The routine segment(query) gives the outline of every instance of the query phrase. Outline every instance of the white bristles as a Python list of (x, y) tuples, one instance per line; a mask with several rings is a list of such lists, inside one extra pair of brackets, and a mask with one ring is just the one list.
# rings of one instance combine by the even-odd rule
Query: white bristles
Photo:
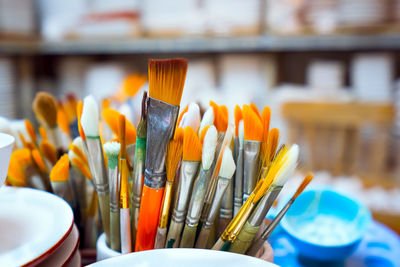
[(244, 124), (242, 119), (239, 123), (238, 137), (239, 139), (239, 147), (242, 148), (243, 148), (244, 138)]
[(283, 159), (285, 162), (279, 171), (273, 182), (273, 185), (278, 186), (283, 186), (292, 175), (297, 165), (298, 158), (299, 154), (299, 147), (297, 144), (293, 144)]
[(125, 103), (120, 106), (119, 111), (122, 115), (124, 115), (128, 121), (133, 122), (133, 117), (132, 110), (129, 104)]
[(108, 142), (103, 145), (104, 151), (109, 158), (109, 156), (118, 157), (120, 150), (121, 146), (119, 142), (114, 142)]
[(209, 107), (205, 113), (204, 114), (200, 124), (199, 135), (200, 135), (203, 128), (209, 125), (213, 125), (214, 121), (214, 112), (212, 107)]
[(98, 137), (99, 135), (99, 113), (98, 106), (93, 96), (89, 95), (90, 96), (85, 97), (84, 101), (82, 114), (81, 119), (81, 124), (85, 134), (87, 138), (94, 137)]
[(73, 140), (72, 144), (78, 148), (83, 152), (81, 153), (85, 153), (84, 146), (82, 139), (79, 135), (78, 137), (77, 137)]
[(217, 129), (213, 125), (208, 128), (208, 129), (204, 138), (203, 144), (202, 155), (202, 167), (204, 170), (208, 170), (211, 166), (213, 162), (214, 158), (218, 135)]
[(222, 177), (229, 179), (231, 179), (235, 171), (236, 166), (232, 155), (232, 152), (228, 146), (226, 146), (224, 152), (222, 159), (221, 166), (219, 173), (219, 176)]
[(68, 156), (70, 160), (71, 163), (73, 159), (78, 158), (76, 154), (71, 150), (68, 151)]
[(201, 121), (200, 114), (200, 110), (199, 106), (195, 103), (190, 103), (188, 109), (188, 111), (183, 115), (179, 125), (179, 127), (185, 128), (185, 127), (189, 126), (196, 132), (197, 132), (200, 126), (200, 119)]

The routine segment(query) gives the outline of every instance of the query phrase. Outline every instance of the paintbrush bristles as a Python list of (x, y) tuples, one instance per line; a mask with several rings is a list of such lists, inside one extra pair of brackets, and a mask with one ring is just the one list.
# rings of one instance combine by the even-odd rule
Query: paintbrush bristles
[(292, 198), (292, 199), (296, 199), (304, 190), (307, 186), (312, 180), (314, 176), (312, 173), (308, 173), (296, 191), (293, 197)]
[(228, 146), (226, 146), (224, 151), (220, 169), (219, 174), (220, 177), (225, 177), (223, 178), (231, 179), (235, 171), (236, 167), (232, 154), (232, 152)]
[(271, 111), (269, 107), (265, 106), (263, 109), (261, 116), (261, 119), (263, 127), (263, 137), (262, 142), (266, 144), (268, 141), (269, 131), (270, 123)]
[(184, 129), (183, 148), (183, 160), (188, 161), (199, 161), (201, 160), (202, 152), (202, 146), (198, 137), (194, 130), (189, 126), (188, 126)]
[(37, 93), (35, 98), (33, 102), (33, 110), (39, 122), (43, 125), (49, 128), (53, 128), (57, 126), (57, 103), (55, 99), (51, 94), (44, 92), (41, 92)]
[(235, 137), (238, 137), (239, 131), (239, 123), (243, 118), (242, 111), (239, 105), (236, 105), (234, 111), (235, 127)]
[(257, 107), (254, 103), (250, 103), (250, 106), (251, 108), (256, 114), (259, 118), (261, 121), (261, 116), (259, 111)]
[(121, 158), (126, 158), (126, 120), (124, 115), (119, 115), (118, 120), (118, 126), (119, 142), (121, 146), (120, 151)]
[(175, 106), (179, 106), (181, 99), (186, 76), (187, 70), (187, 61), (184, 59), (178, 59), (156, 60), (150, 59), (148, 64), (149, 86), (149, 94), (151, 98), (154, 98), (167, 103)]
[[(119, 136), (118, 119), (121, 114), (121, 113), (115, 110), (107, 108), (103, 110), (102, 115), (103, 118), (112, 131), (112, 132), (118, 136)], [(126, 144), (129, 145), (136, 143), (136, 130), (132, 123), (130, 121), (126, 120), (126, 127), (125, 131), (126, 139)]]
[(43, 140), (40, 144), (40, 150), (47, 160), (49, 160), (53, 165), (56, 164), (57, 160), (57, 152), (54, 146), (46, 140)]
[(254, 111), (248, 105), (244, 105), (243, 108), (244, 133), (244, 138), (245, 140), (254, 141), (262, 141), (263, 133), (263, 126), (260, 120), (260, 119)]
[(82, 115), (80, 121), (85, 134), (88, 138), (90, 137), (95, 138), (99, 137), (99, 111), (98, 106), (96, 101), (92, 95), (88, 95), (90, 96), (85, 97), (83, 105)]
[(50, 180), (53, 182), (64, 182), (68, 180), (69, 178), (69, 159), (68, 154), (64, 154), (57, 162), (50, 172)]
[(206, 125), (208, 126), (205, 126), (202, 130), (200, 134), (200, 141), (202, 145), (204, 143), (204, 139), (207, 132), (210, 127), (210, 125)]
[(272, 162), (273, 159), (277, 149), (279, 141), (279, 129), (275, 128), (273, 128), (269, 133), (266, 151), (265, 152), (265, 158), (268, 162)]
[(182, 156), (183, 144), (183, 129), (181, 128), (177, 128), (175, 132), (175, 134), (174, 139), (173, 139), (168, 143), (167, 148), (166, 168), (167, 176), (167, 181), (173, 182), (174, 180), (177, 169)]
[(36, 142), (36, 137), (37, 139), (36, 133), (32, 124), (29, 120), (26, 119), (24, 120), (26, 129), (29, 136), (32, 142)]
[(83, 102), (81, 101), (80, 100), (77, 104), (76, 108), (77, 112), (77, 118), (78, 130), (81, 137), (85, 142), (86, 138), (86, 137), (83, 129), (81, 123), (81, 119), (83, 108)]

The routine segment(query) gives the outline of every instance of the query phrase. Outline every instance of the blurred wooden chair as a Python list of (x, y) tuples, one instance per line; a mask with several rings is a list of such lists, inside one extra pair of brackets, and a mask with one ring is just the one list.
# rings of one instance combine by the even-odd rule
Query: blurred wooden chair
[(335, 175), (346, 174), (375, 179), (389, 175), (388, 154), (390, 131), (394, 116), (394, 109), (392, 105), (388, 104), (363, 103), (355, 102), (343, 103), (321, 102), (286, 102), (282, 108), (282, 114), (287, 122), (289, 142), (299, 144), (306, 149), (306, 155), (302, 154), (303, 164), (308, 170), (326, 170)]

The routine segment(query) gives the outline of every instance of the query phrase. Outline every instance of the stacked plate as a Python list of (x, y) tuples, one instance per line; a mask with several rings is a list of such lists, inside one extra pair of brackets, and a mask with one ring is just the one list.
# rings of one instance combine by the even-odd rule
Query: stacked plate
[(0, 262), (2, 266), (32, 266), (40, 264), (40, 266), (80, 266), (81, 261), (79, 251), (79, 233), (77, 228), (74, 223), (73, 213), (69, 205), (63, 200), (55, 195), (34, 189), (22, 188), (2, 187), (0, 190)]

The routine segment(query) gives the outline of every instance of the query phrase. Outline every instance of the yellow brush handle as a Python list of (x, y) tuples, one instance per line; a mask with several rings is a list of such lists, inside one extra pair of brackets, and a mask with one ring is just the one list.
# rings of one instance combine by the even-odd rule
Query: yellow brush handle
[(229, 250), (231, 252), (239, 253), (241, 254), (245, 254), (248, 249), (249, 248), (257, 233), (260, 226), (253, 226), (247, 222), (246, 223), (242, 229), (234, 242), (231, 246)]

